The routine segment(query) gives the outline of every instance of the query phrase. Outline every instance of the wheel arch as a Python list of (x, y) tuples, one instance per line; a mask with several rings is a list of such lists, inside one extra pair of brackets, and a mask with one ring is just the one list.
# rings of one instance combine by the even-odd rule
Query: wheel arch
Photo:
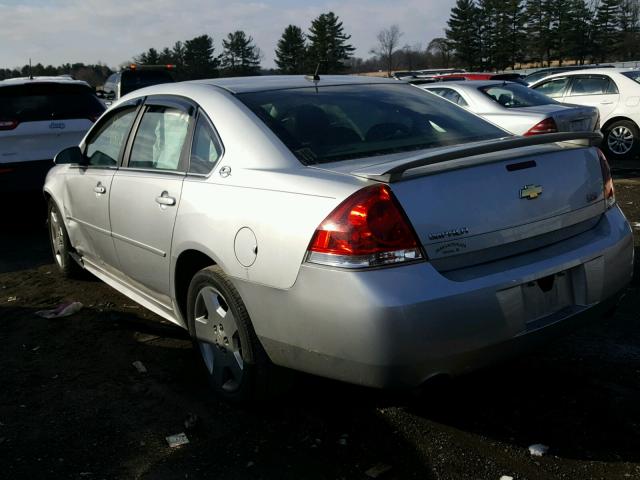
[(601, 131), (603, 131), (607, 129), (610, 125), (618, 121), (628, 121), (633, 123), (633, 124), (637, 126), (635, 127), (640, 129), (638, 125), (635, 121), (628, 117), (620, 115), (618, 115), (607, 120), (601, 127)]
[(202, 269), (214, 265), (218, 265), (218, 262), (210, 255), (197, 248), (188, 248), (179, 253), (175, 261), (175, 266), (173, 272), (173, 284), (174, 296), (179, 313), (182, 318), (184, 325), (188, 327), (187, 310), (187, 300), (189, 287), (191, 280), (196, 273)]

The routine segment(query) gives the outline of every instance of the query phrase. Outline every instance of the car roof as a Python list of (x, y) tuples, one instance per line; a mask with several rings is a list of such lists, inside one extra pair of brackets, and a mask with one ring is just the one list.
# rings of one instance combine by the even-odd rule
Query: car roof
[(234, 94), (265, 91), (311, 87), (317, 86), (322, 87), (328, 86), (376, 84), (389, 84), (398, 85), (398, 80), (379, 77), (348, 75), (320, 75), (320, 80), (316, 82), (306, 76), (298, 75), (275, 75), (273, 76), (231, 77), (225, 78), (198, 80), (184, 83), (202, 83), (212, 85), (223, 88)]
[(638, 69), (630, 68), (591, 68), (587, 69), (583, 69), (561, 72), (556, 73), (542, 78), (534, 83), (534, 85), (544, 80), (548, 80), (553, 78), (557, 78), (566, 76), (587, 75), (594, 75), (603, 74), (607, 75), (614, 74), (619, 74), (623, 72), (633, 71)]
[(439, 82), (428, 84), (420, 87), (427, 89), (436, 88), (446, 88), (449, 86), (455, 86), (460, 87), (466, 89), (475, 89), (487, 86), (493, 86), (498, 85), (509, 84), (522, 85), (517, 82), (506, 80), (497, 80), (493, 79), (491, 80), (478, 80), (456, 81)]
[(87, 82), (80, 80), (76, 80), (68, 76), (39, 76), (35, 77), (20, 77), (3, 80), (0, 81), (0, 87), (42, 83), (51, 83), (70, 84), (81, 85), (89, 87)]

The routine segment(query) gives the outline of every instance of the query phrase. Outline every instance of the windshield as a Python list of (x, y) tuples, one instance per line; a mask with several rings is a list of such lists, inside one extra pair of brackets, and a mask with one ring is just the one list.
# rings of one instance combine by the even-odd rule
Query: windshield
[(164, 70), (128, 70), (121, 73), (121, 95), (123, 96), (130, 92), (145, 87), (165, 83), (170, 83), (174, 81), (173, 78), (169, 72)]
[(521, 108), (552, 104), (558, 103), (545, 95), (520, 84), (510, 83), (486, 86), (478, 89), (494, 101), (506, 108)]
[(621, 74), (639, 83), (640, 83), (640, 70), (635, 70), (633, 71), (621, 72)]
[(57, 119), (77, 119), (86, 118), (91, 119), (100, 115), (106, 109), (88, 86), (79, 84), (38, 83), (10, 86), (0, 88), (0, 120), (13, 120), (21, 122), (30, 121), (43, 121)]
[(238, 98), (263, 120), (269, 127), (303, 163), (309, 164), (328, 162), (459, 144), (508, 136), (506, 132), (455, 105), (436, 96), (409, 85), (373, 84), (361, 84), (344, 86), (314, 87), (240, 94)]

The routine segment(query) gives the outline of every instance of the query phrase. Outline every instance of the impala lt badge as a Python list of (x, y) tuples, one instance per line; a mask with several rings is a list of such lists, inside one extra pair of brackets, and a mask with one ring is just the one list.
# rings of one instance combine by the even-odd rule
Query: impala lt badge
[(542, 186), (538, 185), (525, 185), (520, 191), (520, 199), (535, 199), (541, 195), (543, 191)]

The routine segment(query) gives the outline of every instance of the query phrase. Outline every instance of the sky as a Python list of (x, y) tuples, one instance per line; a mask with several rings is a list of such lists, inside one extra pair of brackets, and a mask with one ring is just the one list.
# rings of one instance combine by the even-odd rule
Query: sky
[(290, 24), (299, 25), (306, 33), (312, 20), (322, 13), (333, 11), (343, 23), (345, 33), (352, 35), (351, 44), (356, 47), (355, 56), (367, 58), (377, 43), (377, 32), (394, 24), (398, 25), (403, 33), (400, 44), (421, 44), (424, 48), (433, 37), (443, 36), (446, 23), (455, 0), (297, 0), (234, 1), (208, 0), (0, 0), (0, 16), (2, 23), (0, 30), (0, 68), (12, 68), (25, 65), (30, 57), (33, 63), (57, 65), (76, 62), (93, 63), (100, 61), (114, 68), (152, 47), (158, 50), (203, 34), (213, 36), (217, 55), (222, 49), (222, 38), (232, 31), (243, 30), (252, 37), (263, 53), (262, 67), (269, 68), (274, 66), (274, 52), (277, 42), (286, 26)]

